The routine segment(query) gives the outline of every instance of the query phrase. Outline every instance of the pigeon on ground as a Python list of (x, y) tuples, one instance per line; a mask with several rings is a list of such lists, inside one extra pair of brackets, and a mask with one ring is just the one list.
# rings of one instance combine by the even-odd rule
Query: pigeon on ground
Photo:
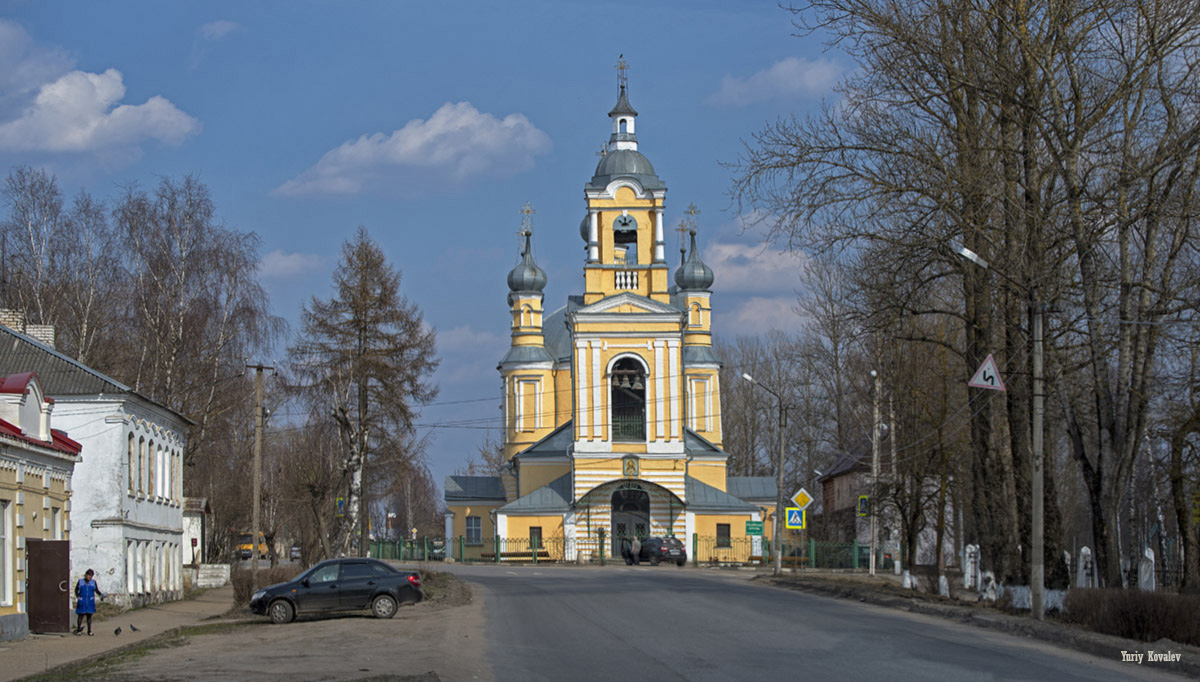
[(114, 631), (114, 635), (120, 636), (122, 630), (121, 627), (118, 626)]
[(130, 626), (130, 630), (134, 632), (137, 632), (141, 630), (135, 626), (132, 623)]

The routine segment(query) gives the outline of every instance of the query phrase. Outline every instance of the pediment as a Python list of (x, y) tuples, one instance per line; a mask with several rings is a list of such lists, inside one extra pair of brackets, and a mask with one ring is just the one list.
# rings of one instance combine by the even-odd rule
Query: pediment
[(681, 311), (670, 305), (658, 302), (650, 298), (630, 293), (622, 293), (604, 299), (588, 306), (582, 307), (575, 311), (574, 315), (605, 314), (665, 314), (680, 315)]

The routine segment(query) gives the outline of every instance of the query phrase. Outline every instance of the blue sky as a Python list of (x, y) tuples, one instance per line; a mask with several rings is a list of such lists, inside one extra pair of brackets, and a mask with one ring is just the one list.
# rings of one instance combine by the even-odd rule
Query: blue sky
[[(536, 260), (549, 273), (546, 308), (553, 311), (581, 289), (583, 250), (577, 227), (585, 212), (582, 192), (610, 130), (606, 114), (616, 99), (616, 56), (625, 54), (640, 146), (668, 186), (667, 223), (676, 226), (689, 202), (697, 204), (702, 255), (714, 271), (714, 326), (719, 336), (796, 329), (797, 259), (742, 231), (728, 199), (731, 171), (720, 163), (735, 161), (744, 141), (770, 121), (816, 109), (851, 64), (813, 37), (795, 37), (789, 16), (771, 1), (599, 3), (593, 2), (335, 2), (278, 3), (28, 2), (0, 3), (0, 170), (27, 163), (54, 172), (68, 195), (83, 187), (98, 197), (111, 197), (129, 181), (152, 187), (160, 176), (194, 173), (211, 188), (223, 222), (263, 237), (261, 273), (276, 312), (293, 323), (310, 296), (327, 296), (340, 244), (363, 224), (403, 274), (403, 288), (439, 333), (441, 396), (421, 415), (422, 431), (433, 435), (429, 465), (438, 482), (473, 455), (488, 423), (498, 424), (499, 381), (494, 367), (508, 346), (505, 274), (517, 261), (521, 205), (532, 202)], [(669, 252), (677, 253), (677, 235), (670, 233)], [(474, 428), (445, 427), (466, 421)]]

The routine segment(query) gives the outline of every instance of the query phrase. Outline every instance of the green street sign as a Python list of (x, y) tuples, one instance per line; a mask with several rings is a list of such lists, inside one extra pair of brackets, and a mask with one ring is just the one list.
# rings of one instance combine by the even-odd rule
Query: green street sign
[(745, 521), (745, 532), (747, 536), (763, 535), (764, 526), (762, 521)]

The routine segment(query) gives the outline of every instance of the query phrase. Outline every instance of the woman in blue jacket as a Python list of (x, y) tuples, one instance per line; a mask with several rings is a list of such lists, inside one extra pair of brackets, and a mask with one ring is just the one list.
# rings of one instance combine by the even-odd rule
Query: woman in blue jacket
[(77, 619), (77, 626), (74, 631), (74, 635), (80, 635), (82, 631), (84, 618), (86, 615), (87, 629), (87, 635), (92, 636), (92, 617), (96, 610), (96, 595), (103, 599), (104, 595), (100, 590), (94, 578), (94, 573), (92, 569), (88, 569), (83, 577), (76, 583), (75, 592), (77, 599), (76, 609)]

